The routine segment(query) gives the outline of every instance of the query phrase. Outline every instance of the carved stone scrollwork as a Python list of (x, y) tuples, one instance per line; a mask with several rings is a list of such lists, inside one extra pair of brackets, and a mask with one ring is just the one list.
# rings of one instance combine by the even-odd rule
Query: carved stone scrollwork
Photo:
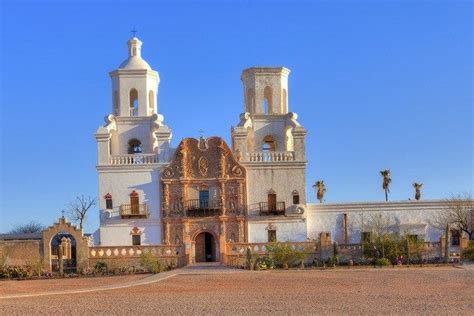
[(181, 244), (183, 241), (183, 226), (180, 224), (172, 224), (170, 230), (169, 235), (170, 233), (170, 243), (179, 244)]
[(226, 176), (226, 167), (227, 169), (226, 160), (227, 160), (226, 158), (227, 154), (223, 151), (222, 151), (220, 156), (219, 163), (219, 177), (221, 178), (225, 178)]
[(238, 166), (234, 166), (232, 169), (233, 176), (234, 175), (240, 177), (244, 176), (243, 175), (243, 170), (242, 168)]
[(231, 242), (241, 242), (241, 240), (239, 240), (239, 224), (237, 223), (227, 223), (226, 232), (226, 241)]
[(165, 178), (172, 178), (174, 174), (173, 170), (171, 169), (173, 168), (167, 167), (163, 170), (162, 175), (162, 177)]
[(240, 206), (238, 194), (238, 183), (237, 185), (233, 184), (234, 185), (228, 185), (227, 188), (226, 196), (227, 210), (227, 215), (240, 215), (241, 208), (238, 206)]
[(163, 185), (163, 198), (162, 202), (163, 212), (166, 216), (168, 216), (169, 206), (169, 185), (165, 183)]
[(205, 156), (201, 156), (198, 161), (198, 166), (199, 174), (204, 177), (208, 175), (209, 165), (209, 163)]
[[(211, 137), (207, 139), (199, 139), (185, 138), (179, 145), (169, 165), (163, 169), (162, 176), (163, 181), (162, 192), (162, 207), (169, 223), (172, 227), (164, 230), (165, 240), (170, 243), (174, 243), (192, 240), (197, 234), (204, 231), (212, 233), (216, 239), (220, 237), (237, 241), (244, 241), (244, 225), (239, 222), (237, 216), (242, 215), (245, 209), (245, 168), (238, 163), (230, 149), (222, 138)], [(218, 215), (209, 215), (198, 199), (199, 191), (209, 191), (210, 199), (219, 210)], [(181, 230), (176, 226), (179, 218), (183, 218)], [(232, 224), (228, 233), (226, 224), (229, 220)]]
[(201, 231), (208, 231), (213, 233), (217, 238), (220, 234), (219, 223), (194, 223), (189, 226), (189, 231), (186, 232), (188, 238), (192, 238), (195, 234)]

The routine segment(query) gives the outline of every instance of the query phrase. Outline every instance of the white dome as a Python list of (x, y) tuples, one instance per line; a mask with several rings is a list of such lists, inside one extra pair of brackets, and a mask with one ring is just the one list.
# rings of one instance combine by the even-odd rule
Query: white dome
[(132, 56), (130, 57), (120, 64), (119, 69), (145, 69), (152, 70), (150, 66), (145, 60), (138, 56)]

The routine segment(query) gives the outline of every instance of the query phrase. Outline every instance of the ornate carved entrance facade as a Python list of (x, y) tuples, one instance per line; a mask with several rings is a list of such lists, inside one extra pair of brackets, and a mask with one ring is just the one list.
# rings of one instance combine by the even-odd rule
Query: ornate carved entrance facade
[(232, 152), (222, 138), (216, 137), (202, 138), (198, 140), (193, 138), (186, 138), (181, 141), (170, 164), (161, 172), (162, 193), (163, 238), (164, 244), (177, 244), (184, 243), (189, 259), (189, 263), (200, 261), (223, 261), (222, 253), (225, 248), (225, 242), (246, 242), (246, 224), (245, 220), (246, 210), (246, 175), (245, 170), (237, 161)]

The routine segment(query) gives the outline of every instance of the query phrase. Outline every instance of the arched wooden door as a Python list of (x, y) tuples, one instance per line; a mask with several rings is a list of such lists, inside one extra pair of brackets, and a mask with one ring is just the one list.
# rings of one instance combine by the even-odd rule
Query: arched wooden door
[(195, 262), (216, 262), (216, 244), (215, 239), (213, 235), (207, 232), (202, 232), (196, 236), (195, 241)]

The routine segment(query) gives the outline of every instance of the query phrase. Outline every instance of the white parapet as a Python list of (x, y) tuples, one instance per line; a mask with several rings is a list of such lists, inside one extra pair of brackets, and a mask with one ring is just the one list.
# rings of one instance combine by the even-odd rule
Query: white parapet
[(246, 157), (246, 161), (251, 162), (274, 162), (291, 161), (295, 161), (295, 153), (292, 151), (286, 151), (284, 152), (257, 152), (247, 153)]
[(112, 165), (125, 165), (148, 164), (155, 164), (159, 162), (158, 155), (156, 154), (129, 154), (125, 155), (116, 155), (110, 156), (109, 160), (109, 164)]

